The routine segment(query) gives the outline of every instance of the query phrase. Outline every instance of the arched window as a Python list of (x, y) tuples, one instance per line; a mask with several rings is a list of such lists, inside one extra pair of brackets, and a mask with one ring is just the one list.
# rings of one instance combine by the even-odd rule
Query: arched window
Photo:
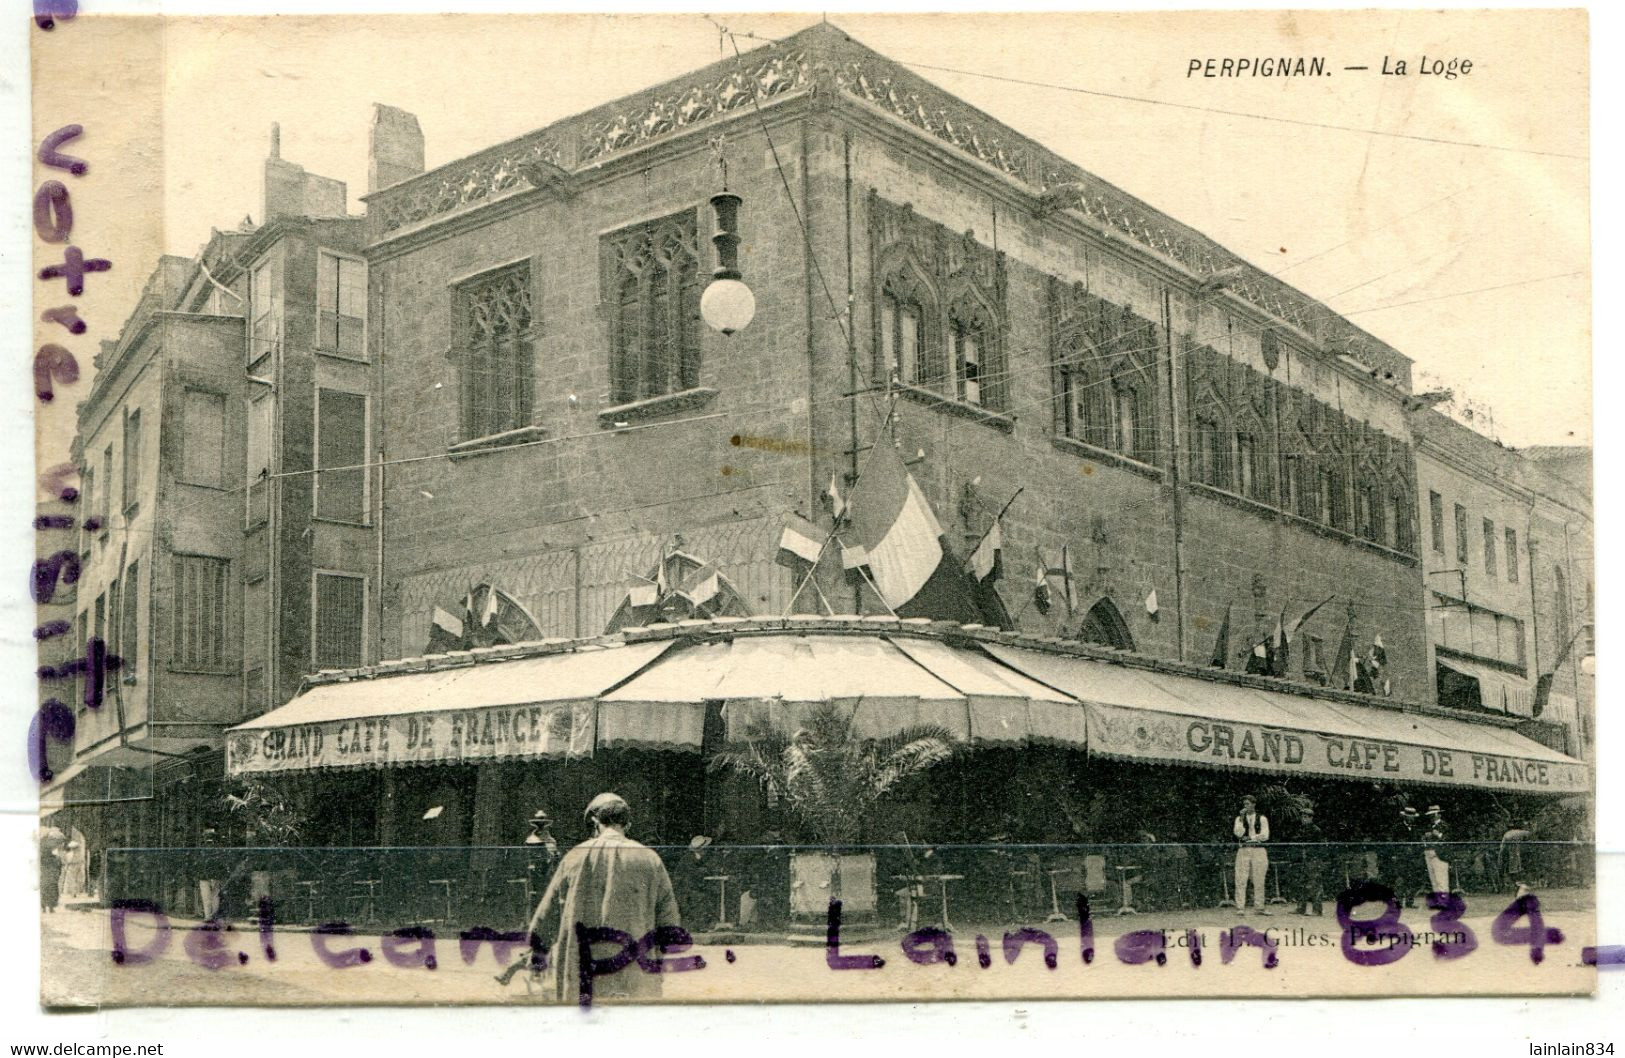
[(985, 356), (987, 350), (986, 331), (979, 317), (973, 314), (956, 312), (950, 320), (950, 332), (953, 348), (956, 396), (962, 401), (979, 405), (984, 403), (984, 378), (986, 369)]
[(1115, 449), (1125, 455), (1137, 459), (1145, 459), (1140, 440), (1142, 429), (1140, 418), (1140, 398), (1136, 387), (1123, 379), (1121, 374), (1114, 379), (1113, 390), (1114, 409), (1113, 420)]
[(1349, 529), (1348, 475), (1342, 464), (1342, 455), (1331, 449), (1324, 457), (1317, 471), (1316, 484), (1317, 517), (1323, 524), (1345, 531)]
[(1217, 417), (1210, 415), (1200, 415), (1195, 419), (1194, 438), (1194, 475), (1198, 481), (1227, 490), (1232, 488), (1231, 455), (1228, 431), (1222, 428)]
[(618, 404), (679, 392), (700, 384), (698, 305), (700, 291), (693, 210), (605, 237), (605, 290), (613, 297), (611, 323), (611, 399)]
[(1135, 650), (1133, 638), (1121, 613), (1111, 600), (1103, 597), (1091, 607), (1078, 631), (1077, 638), (1082, 641), (1128, 651)]
[(1373, 500), (1373, 487), (1362, 482), (1355, 490), (1355, 528), (1357, 535), (1369, 540), (1376, 540), (1375, 523), (1377, 514)]
[(923, 307), (912, 291), (900, 291), (888, 283), (882, 294), (880, 329), (881, 353), (880, 369), (887, 374), (894, 373), (899, 381), (909, 384), (920, 384), (920, 349), (923, 336), (925, 315)]
[(455, 348), (459, 368), (461, 433), (464, 440), (472, 440), (520, 428), (531, 423), (534, 382), (533, 357), (530, 343), (532, 298), (529, 264), (525, 263), (467, 281), (456, 288), (453, 296)]
[(1110, 448), (1112, 434), (1110, 402), (1107, 387), (1108, 379), (1095, 346), (1086, 339), (1078, 337), (1059, 366), (1060, 402), (1061, 419), (1064, 435), (1101, 448)]
[(615, 405), (637, 400), (639, 388), (638, 360), (643, 344), (643, 332), (644, 324), (638, 278), (634, 273), (624, 274), (618, 285), (615, 312), (615, 346), (611, 360), (612, 372), (612, 401)]
[(1282, 495), (1280, 505), (1282, 509), (1290, 513), (1302, 515), (1304, 502), (1303, 459), (1297, 452), (1286, 453), (1283, 459)]
[(1234, 434), (1235, 490), (1241, 495), (1261, 503), (1269, 502), (1272, 497), (1274, 483), (1268, 455), (1268, 436), (1262, 422), (1250, 415), (1243, 418)]
[(1393, 549), (1409, 554), (1415, 551), (1415, 536), (1412, 519), (1413, 505), (1408, 488), (1401, 484), (1396, 484), (1390, 489), (1387, 507), (1387, 540), (1391, 541)]

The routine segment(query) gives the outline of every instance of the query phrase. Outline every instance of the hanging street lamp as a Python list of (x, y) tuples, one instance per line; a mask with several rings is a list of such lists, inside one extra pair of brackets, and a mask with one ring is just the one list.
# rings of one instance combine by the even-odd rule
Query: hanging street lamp
[(743, 282), (738, 265), (738, 215), (742, 197), (727, 190), (726, 163), (722, 156), (721, 139), (713, 144), (722, 178), (722, 190), (710, 198), (715, 225), (712, 241), (716, 249), (717, 262), (712, 281), (703, 292), (700, 302), (701, 316), (708, 325), (728, 337), (746, 327), (752, 321), (755, 311), (755, 297), (749, 286)]

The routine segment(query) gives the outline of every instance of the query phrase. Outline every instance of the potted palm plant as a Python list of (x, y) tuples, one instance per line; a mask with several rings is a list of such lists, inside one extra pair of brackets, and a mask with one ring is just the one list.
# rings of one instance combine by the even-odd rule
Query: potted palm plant
[[(244, 835), (246, 846), (255, 858), (271, 855), (267, 850), (297, 847), (302, 835), (304, 822), (302, 815), (283, 789), (264, 779), (241, 778), (227, 791), (224, 801), (228, 817), (237, 823)], [(275, 869), (254, 869), (244, 860), (238, 860), (232, 869), (225, 890), (232, 893), (243, 869), (248, 868), (250, 891), (247, 895), (247, 908), (257, 910), (262, 900), (280, 897), (286, 900), (291, 884), (295, 871), (287, 864)]]
[(785, 808), (813, 839), (817, 846), (792, 853), (790, 905), (793, 919), (823, 919), (829, 900), (841, 899), (845, 916), (851, 919), (873, 918), (876, 909), (875, 858), (872, 851), (857, 849), (877, 804), (897, 791), (908, 780), (953, 757), (961, 748), (946, 729), (930, 726), (912, 728), (882, 739), (865, 739), (853, 732), (853, 716), (831, 704), (818, 707), (794, 733), (756, 732), (742, 746), (711, 755), (709, 770), (731, 772), (760, 783), (771, 801)]

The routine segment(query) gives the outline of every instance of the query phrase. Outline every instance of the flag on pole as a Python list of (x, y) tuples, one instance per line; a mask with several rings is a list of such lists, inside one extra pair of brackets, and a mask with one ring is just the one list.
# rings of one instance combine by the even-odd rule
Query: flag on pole
[(849, 573), (863, 568), (869, 565), (869, 558), (865, 549), (860, 545), (843, 544), (841, 550), (843, 569)]
[(803, 564), (816, 565), (822, 554), (824, 535), (813, 523), (798, 515), (792, 514), (787, 519), (781, 531), (777, 563), (794, 568)]
[(1037, 553), (1037, 563), (1035, 574), (1033, 592), (1033, 604), (1040, 614), (1047, 615), (1051, 611), (1053, 603), (1051, 590), (1048, 583), (1049, 567), (1044, 555), (1040, 549)]
[(1298, 632), (1307, 621), (1321, 608), (1331, 601), (1335, 596), (1328, 597), (1311, 608), (1289, 625), (1286, 631), (1286, 637), (1289, 642), (1295, 639)]
[(833, 472), (825, 492), (824, 498), (830, 509), (834, 519), (838, 522), (844, 518), (848, 510), (847, 502), (842, 496), (839, 486), (839, 472)]
[(1230, 622), (1231, 604), (1227, 604), (1225, 612), (1216, 639), (1210, 666), (1221, 669), (1227, 669), (1230, 646)]
[(1270, 662), (1270, 675), (1281, 677), (1289, 675), (1290, 649), (1284, 607), (1282, 608), (1272, 635), (1271, 648), (1269, 652)]
[(1153, 588), (1146, 597), (1144, 603), (1146, 611), (1153, 622), (1159, 620), (1159, 604), (1155, 588)]
[(465, 648), (465, 626), (463, 620), (436, 605), (432, 610), (428, 653), (442, 653)]
[(1002, 574), (1002, 530), (997, 518), (969, 558), (968, 565), (969, 572), (979, 582), (996, 579)]
[(1354, 655), (1354, 615), (1351, 607), (1346, 628), (1340, 643), (1333, 667), (1334, 673), (1343, 680), (1342, 689), (1348, 690), (1353, 688), (1357, 677), (1356, 669), (1357, 661)]
[(843, 508), (850, 516), (853, 540), (863, 549), (875, 586), (888, 606), (896, 610), (914, 599), (943, 562), (942, 529), (926, 498), (892, 446), (882, 443), (875, 448), (853, 490), (849, 505)]
[(715, 599), (720, 593), (719, 572), (715, 566), (708, 564), (697, 569), (688, 577), (684, 586), (677, 594), (688, 600), (692, 606), (698, 609)]
[(1064, 596), (1070, 613), (1074, 613), (1079, 608), (1079, 601), (1069, 546), (1063, 545), (1061, 549), (1061, 560), (1059, 574), (1062, 578)]

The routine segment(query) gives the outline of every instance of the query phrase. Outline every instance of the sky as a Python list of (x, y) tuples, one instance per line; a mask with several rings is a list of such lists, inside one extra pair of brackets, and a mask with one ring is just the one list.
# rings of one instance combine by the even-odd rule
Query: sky
[[(1478, 404), (1478, 424), (1509, 445), (1589, 443), (1591, 419), (1586, 21), (1574, 12), (1367, 12), (830, 16), (852, 36), (1328, 304), (1415, 360), (1419, 390), (1445, 385)], [(160, 251), (190, 256), (218, 229), (260, 215), (261, 173), (272, 122), (280, 123), (282, 157), (348, 183), (354, 212), (363, 209), (371, 103), (389, 103), (419, 115), (431, 167), (702, 66), (724, 54), (717, 24), (703, 15), (673, 16), (380, 16), (76, 19), (77, 45), (110, 57), (72, 106), (101, 179), (75, 187), (76, 243), (117, 262), (113, 272), (91, 277), (94, 333), (115, 334)], [(1323, 54), (1334, 76), (1299, 80), (1188, 77), (1192, 59)], [(717, 19), (741, 36), (784, 37), (819, 18), (731, 13)], [(1418, 76), (1422, 60), (1471, 59), (1467, 77)], [(64, 57), (36, 51), (42, 69)], [(1409, 76), (1382, 75), (1403, 59)]]

